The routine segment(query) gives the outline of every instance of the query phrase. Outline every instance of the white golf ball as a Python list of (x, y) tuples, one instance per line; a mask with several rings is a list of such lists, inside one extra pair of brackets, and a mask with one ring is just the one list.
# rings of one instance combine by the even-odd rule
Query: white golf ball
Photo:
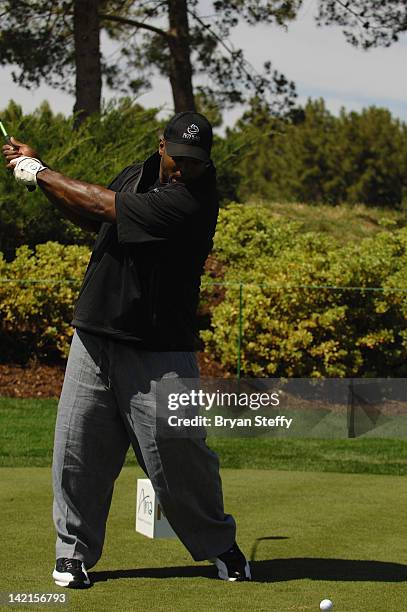
[(333, 603), (332, 601), (328, 599), (325, 599), (320, 602), (320, 610), (324, 611), (328, 611), (332, 609), (333, 607)]

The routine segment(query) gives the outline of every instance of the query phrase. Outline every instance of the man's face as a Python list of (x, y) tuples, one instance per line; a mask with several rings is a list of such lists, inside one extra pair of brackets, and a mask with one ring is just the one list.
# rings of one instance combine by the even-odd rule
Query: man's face
[(193, 158), (185, 157), (171, 157), (166, 151), (164, 140), (160, 140), (159, 149), (159, 153), (161, 157), (160, 170), (160, 183), (177, 182), (187, 183), (193, 181), (201, 176), (205, 172), (206, 166), (205, 162)]

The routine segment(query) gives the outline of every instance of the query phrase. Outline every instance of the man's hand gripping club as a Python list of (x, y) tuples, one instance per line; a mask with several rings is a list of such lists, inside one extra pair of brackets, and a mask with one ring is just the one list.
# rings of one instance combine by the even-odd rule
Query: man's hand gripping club
[(37, 173), (47, 168), (39, 159), (36, 151), (32, 148), (11, 137), (8, 144), (3, 146), (3, 153), (7, 162), (7, 168), (13, 169), (13, 173), (16, 181), (32, 189), (36, 188), (37, 182)]

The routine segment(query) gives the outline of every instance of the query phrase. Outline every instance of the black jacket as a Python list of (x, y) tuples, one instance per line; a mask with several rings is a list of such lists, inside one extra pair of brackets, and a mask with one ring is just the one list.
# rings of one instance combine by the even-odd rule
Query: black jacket
[(102, 223), (74, 312), (73, 325), (78, 328), (93, 333), (135, 343), (141, 348), (160, 351), (198, 349), (200, 345), (196, 331), (196, 313), (199, 297), (200, 280), (205, 260), (211, 248), (218, 212), (215, 169), (211, 165), (202, 179), (188, 185), (177, 183), (159, 186), (158, 179), (160, 158), (157, 152), (142, 164), (136, 164), (124, 169), (108, 187), (116, 192), (116, 224)]

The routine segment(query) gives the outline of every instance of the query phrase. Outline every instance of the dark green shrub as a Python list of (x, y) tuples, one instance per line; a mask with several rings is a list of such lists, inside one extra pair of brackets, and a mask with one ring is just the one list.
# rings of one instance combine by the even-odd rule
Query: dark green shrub
[[(118, 172), (136, 160), (142, 160), (154, 151), (158, 145), (158, 137), (161, 125), (156, 118), (156, 109), (146, 110), (123, 99), (117, 106), (109, 105), (100, 117), (88, 119), (78, 130), (73, 131), (73, 118), (53, 113), (45, 102), (33, 114), (23, 115), (20, 107), (12, 103), (0, 114), (10, 135), (35, 147), (43, 160), (51, 167), (73, 178), (106, 186)], [(88, 234), (66, 220), (38, 189), (32, 193), (16, 184), (13, 175), (0, 163), (0, 249), (8, 260), (13, 258), (17, 247), (27, 243), (30, 247), (52, 240), (67, 244), (93, 244), (94, 234)]]

